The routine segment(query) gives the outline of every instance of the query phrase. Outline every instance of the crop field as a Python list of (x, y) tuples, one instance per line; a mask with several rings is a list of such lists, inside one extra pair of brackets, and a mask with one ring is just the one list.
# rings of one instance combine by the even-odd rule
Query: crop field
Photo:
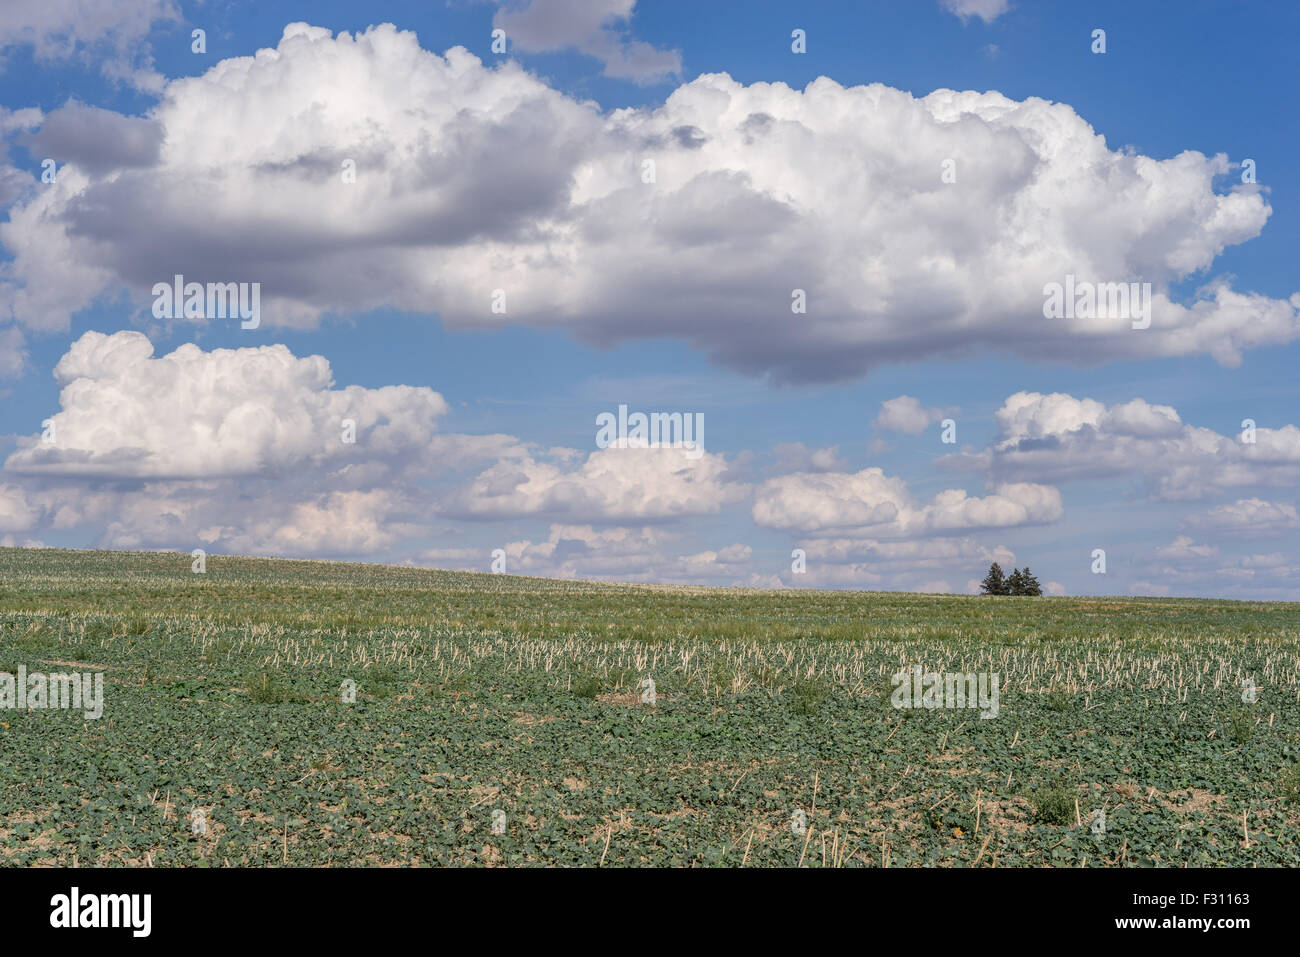
[[(186, 554), (0, 549), (0, 671), (102, 673), (103, 716), (46, 708), (0, 710), (0, 862), (10, 866), (348, 866), (411, 865), (1011, 867), (1300, 866), (1300, 605), (1144, 598), (987, 598), (856, 592), (765, 591), (609, 585), (384, 566), (212, 557), (199, 575)], [(918, 665), (923, 672), (997, 675), (996, 717), (970, 707), (898, 708), (892, 675)]]

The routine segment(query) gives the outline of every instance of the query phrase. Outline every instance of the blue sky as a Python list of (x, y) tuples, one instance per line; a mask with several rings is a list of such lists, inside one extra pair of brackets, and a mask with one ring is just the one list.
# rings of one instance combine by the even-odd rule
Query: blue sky
[[(0, 239), (0, 542), (338, 557), (486, 570), (500, 547), (510, 572), (683, 583), (967, 591), (992, 560), (1031, 567), (1054, 592), (1300, 599), (1296, 367), (1297, 130), (1289, 118), (1300, 11), (1282, 4), (1247, 13), (1237, 4), (1034, 3), (969, 0), (897, 3), (450, 2), (293, 5), (120, 0), (101, 22), (59, 22), (57, 9), (0, 28), (0, 194), (10, 211)], [(1157, 292), (1154, 327), (1104, 335), (1041, 316), (1039, 287), (1067, 271), (1099, 283), (1152, 280)], [(182, 268), (198, 280), (262, 282), (262, 326), (154, 319), (149, 286)], [(684, 460), (681, 449), (598, 449), (593, 419), (624, 404), (635, 410), (703, 414), (706, 458)], [(480, 269), (483, 301), (497, 274), (525, 309), (475, 318)], [(355, 152), (364, 201), (320, 173)], [(808, 329), (765, 289), (809, 288)], [(364, 405), (358, 443), (336, 447), (337, 418)], [(663, 173), (655, 184), (616, 181), (652, 153)], [(347, 40), (387, 22), (419, 42), (375, 34), (365, 46)], [(188, 342), (203, 350), (174, 368), (160, 360)], [(959, 156), (952, 188), (937, 185), (944, 156)], [(407, 91), (395, 63), (410, 55), (418, 76)], [(942, 98), (935, 90), (990, 92), (1003, 99)], [(42, 161), (54, 151), (59, 182), (41, 183)], [(1215, 286), (1252, 299), (1211, 305)], [(508, 54), (491, 51), (493, 27), (506, 29)], [(332, 383), (307, 366), (312, 355), (328, 361)], [(462, 46), (480, 66), (440, 58)], [(1258, 183), (1242, 184), (1240, 162), (1250, 157)], [(807, 53), (791, 52), (793, 29), (805, 30)], [(192, 30), (205, 30), (206, 53), (191, 52)], [(1107, 573), (1093, 573), (1095, 548), (1107, 550)], [(241, 69), (228, 61), (280, 47)], [(1091, 52), (1096, 28), (1106, 30), (1106, 53)], [(852, 87), (883, 84), (879, 103)], [(702, 146), (668, 142), (682, 128)]]

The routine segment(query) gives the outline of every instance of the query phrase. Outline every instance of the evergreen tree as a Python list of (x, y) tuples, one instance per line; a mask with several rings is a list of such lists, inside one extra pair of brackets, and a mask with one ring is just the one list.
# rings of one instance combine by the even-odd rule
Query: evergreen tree
[(1028, 596), (1042, 596), (1042, 589), (1040, 583), (1032, 573), (1027, 565), (1021, 576), (1021, 594)]
[(1009, 594), (1009, 589), (1003, 572), (999, 564), (994, 561), (990, 567), (988, 574), (982, 583), (982, 593), (990, 595), (1004, 595)]
[(1024, 587), (1024, 581), (1022, 573), (1019, 568), (1015, 568), (1012, 573), (1007, 579), (1008, 594), (1015, 596), (1020, 596), (1025, 594)]

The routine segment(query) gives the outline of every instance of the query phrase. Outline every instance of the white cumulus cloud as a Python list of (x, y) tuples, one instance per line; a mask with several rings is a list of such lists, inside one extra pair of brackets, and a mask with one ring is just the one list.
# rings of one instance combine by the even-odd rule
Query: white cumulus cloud
[(1225, 435), (1183, 422), (1174, 408), (1137, 399), (1109, 407), (1096, 400), (1057, 393), (1020, 392), (1010, 396), (996, 414), (999, 430), (998, 440), (984, 452), (952, 454), (940, 460), (940, 464), (951, 468), (984, 470), (992, 481), (1059, 482), (1130, 474), (1145, 477), (1152, 498), (1167, 500), (1201, 499), (1230, 489), (1260, 485), (1291, 487), (1300, 481), (1300, 429), (1290, 423), (1276, 428), (1257, 427), (1250, 442), (1243, 435)]
[(718, 453), (694, 453), (685, 449), (632, 443), (627, 446), (593, 450), (576, 468), (527, 455), (500, 461), (461, 487), (450, 499), (444, 510), (449, 515), (484, 518), (536, 515), (580, 517), (589, 520), (658, 520), (713, 513), (747, 496), (748, 486), (732, 481), (725, 458)]
[(972, 497), (959, 488), (942, 491), (928, 502), (914, 500), (902, 478), (886, 476), (881, 468), (868, 468), (856, 473), (796, 473), (766, 480), (757, 490), (751, 515), (758, 526), (814, 534), (838, 533), (852, 536), (887, 537), (913, 536), (967, 529), (1012, 527), (1053, 522), (1064, 514), (1060, 494), (1054, 487), (1027, 483), (1007, 483), (985, 497)]
[[(53, 442), (31, 439), (4, 463), (10, 473), (104, 477), (208, 479), (235, 476), (281, 474), (290, 469), (348, 462), (359, 445), (369, 455), (397, 457), (422, 453), (447, 406), (441, 395), (429, 389), (398, 386), (335, 389), (329, 363), (321, 356), (298, 358), (282, 345), (205, 351), (190, 343), (156, 359), (149, 338), (130, 330), (107, 335), (91, 331), (78, 338), (55, 367), (54, 376), (61, 386), (60, 411), (53, 415)], [(356, 443), (344, 442), (346, 419), (354, 422)]]
[[(1300, 333), (1300, 295), (1275, 300), (1212, 281), (1185, 303), (1169, 300), (1170, 286), (1212, 265), (1225, 248), (1258, 236), (1272, 211), (1258, 186), (1215, 187), (1230, 161), (1188, 150), (1163, 161), (1111, 146), (1067, 104), (940, 89), (922, 98), (881, 84), (847, 88), (823, 76), (799, 91), (780, 83), (741, 84), (725, 74), (705, 74), (679, 87), (660, 105), (607, 111), (553, 89), (509, 60), (491, 68), (460, 47), (439, 55), (421, 48), (415, 35), (384, 24), (353, 35), (297, 23), (287, 26), (278, 45), (169, 83), (115, 169), (84, 159), (68, 163), (57, 183), (24, 192), (0, 232), (9, 261), (0, 265), (0, 314), (35, 330), (66, 330), (71, 316), (98, 297), (126, 291), (146, 311), (152, 285), (178, 274), (197, 282), (261, 281), (264, 325), (312, 325), (326, 313), (392, 308), (430, 314), (459, 329), (500, 321), (565, 330), (595, 345), (666, 336), (686, 341), (722, 365), (786, 382), (857, 377), (879, 363), (969, 353), (977, 347), (1066, 363), (1203, 354), (1234, 364), (1247, 349), (1293, 341)], [(1043, 286), (1071, 274), (1092, 282), (1150, 281), (1154, 290), (1151, 328), (1134, 331), (1126, 321), (1044, 319)], [(795, 289), (807, 293), (807, 314), (790, 313)], [(496, 290), (506, 294), (505, 316), (490, 312)], [(955, 161), (956, 183), (940, 178), (948, 159)], [(342, 181), (347, 160), (355, 162), (356, 181)]]
[(922, 433), (930, 424), (941, 420), (945, 415), (945, 410), (938, 408), (925, 408), (918, 398), (906, 395), (901, 395), (895, 398), (884, 401), (874, 423), (877, 429), (901, 432), (914, 435)]

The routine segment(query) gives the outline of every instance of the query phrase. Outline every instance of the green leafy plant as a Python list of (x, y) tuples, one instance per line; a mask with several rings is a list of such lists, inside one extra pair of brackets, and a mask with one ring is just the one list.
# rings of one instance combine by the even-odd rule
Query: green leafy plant
[(428, 685), (428, 693), (434, 697), (443, 697), (449, 695), (457, 695), (464, 694), (470, 691), (472, 686), (471, 675), (467, 672), (459, 672), (448, 676), (432, 678)]
[(1243, 746), (1249, 742), (1254, 733), (1255, 721), (1253, 714), (1247, 709), (1235, 707), (1229, 712), (1227, 733), (1229, 738), (1239, 746)]
[(1047, 709), (1056, 712), (1065, 712), (1073, 710), (1074, 704), (1073, 696), (1063, 689), (1053, 689), (1044, 695), (1044, 704)]
[(824, 700), (828, 697), (829, 691), (823, 683), (812, 679), (799, 679), (792, 683), (789, 689), (790, 703), (790, 708), (793, 713), (800, 715), (809, 715), (815, 713)]
[(1284, 800), (1293, 805), (1300, 805), (1300, 761), (1285, 769), (1281, 777), (1279, 789)]
[(593, 699), (601, 692), (601, 682), (591, 675), (581, 675), (572, 680), (572, 693), (581, 698)]
[(1044, 784), (1030, 794), (1029, 799), (1034, 808), (1035, 820), (1041, 823), (1056, 825), (1067, 825), (1074, 817), (1075, 806), (1074, 797), (1060, 780)]
[(248, 687), (248, 696), (250, 701), (257, 704), (303, 703), (308, 700), (306, 696), (298, 692), (286, 682), (271, 678), (264, 673), (259, 680), (252, 681)]

